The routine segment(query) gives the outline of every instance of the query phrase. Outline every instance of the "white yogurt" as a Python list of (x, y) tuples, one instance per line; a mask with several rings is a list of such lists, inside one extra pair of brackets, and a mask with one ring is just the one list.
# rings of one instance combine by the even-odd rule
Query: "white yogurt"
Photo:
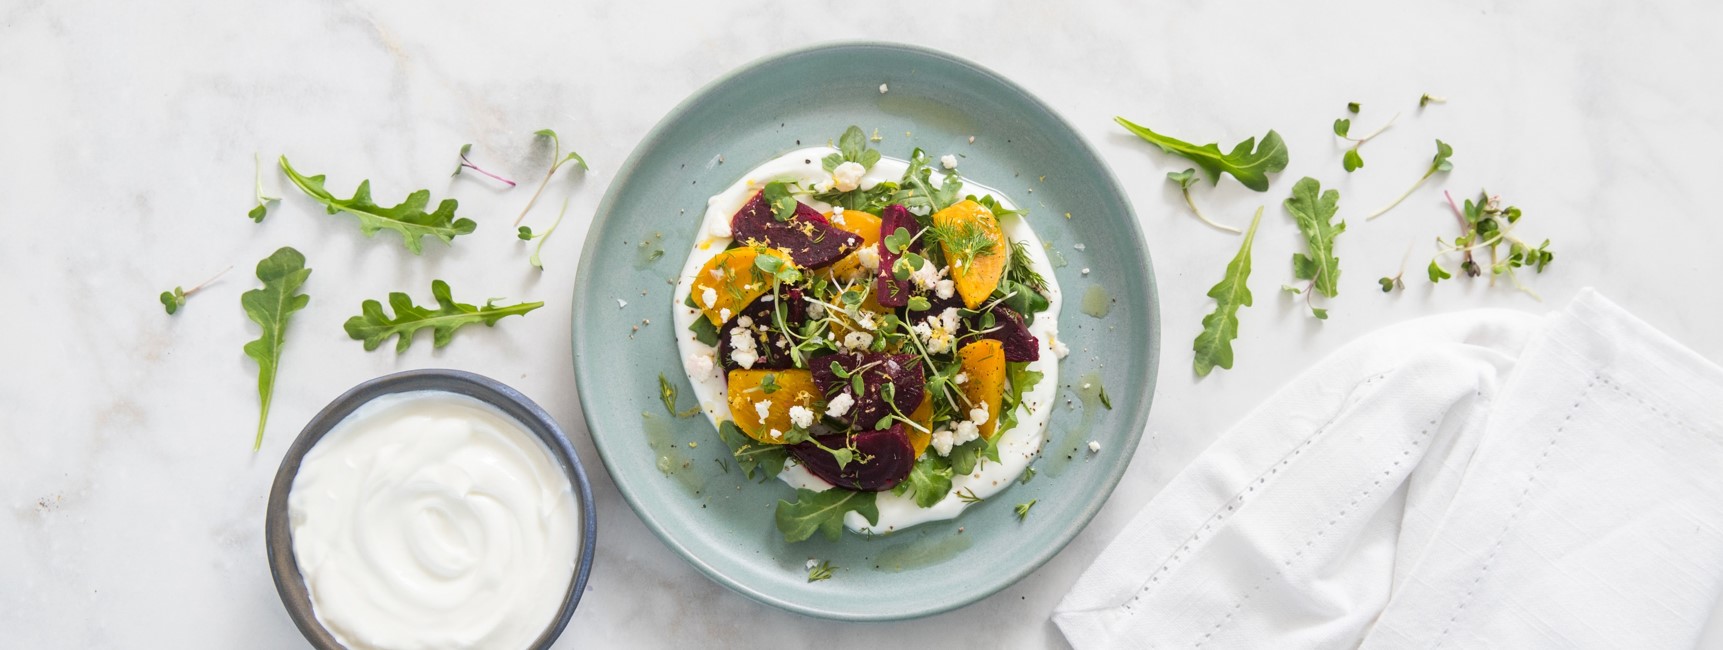
[[(1041, 241), (1020, 216), (1000, 219), (1008, 239), (1025, 242), (1031, 267), (1047, 279), (1048, 310), (1031, 318), (1028, 329), (1039, 338), (1040, 357), (1027, 368), (1044, 374), (1042, 381), (1024, 395), (1017, 426), (1000, 435), (1000, 462), (982, 461), (970, 474), (954, 477), (947, 497), (930, 508), (920, 508), (909, 493), (899, 496), (886, 491), (877, 494), (878, 525), (871, 525), (857, 513), (849, 512), (844, 523), (850, 530), (861, 533), (884, 533), (931, 521), (955, 518), (971, 504), (955, 495), (961, 491), (983, 500), (1000, 492), (1018, 478), (1039, 453), (1054, 404), (1058, 381), (1058, 360), (1051, 345), (1057, 338), (1057, 320), (1061, 305), (1061, 292)], [(762, 186), (776, 181), (795, 182), (807, 187), (832, 181), (822, 168), (821, 159), (837, 150), (828, 146), (796, 150), (756, 167), (731, 186), (709, 199), (698, 237), (679, 278), (673, 310), (680, 352), (696, 397), (715, 426), (732, 419), (726, 398), (727, 382), (716, 362), (716, 349), (697, 340), (688, 328), (700, 313), (682, 303), (702, 267), (730, 244), (729, 220)], [(901, 179), (908, 161), (884, 157), (862, 178), (861, 187), (870, 188), (882, 181)], [(778, 478), (795, 487), (822, 491), (832, 486), (791, 461)], [(1016, 207), (1003, 192), (965, 180), (959, 194), (990, 195), (1008, 210)], [(803, 198), (803, 202), (825, 213), (827, 204)], [(943, 182), (944, 174), (935, 169), (930, 176), (935, 185)]]
[(509, 415), (477, 399), (440, 390), (383, 395), (361, 406), (332, 428), (303, 458), (288, 499), (294, 554), (310, 595), (316, 617), (345, 647), (353, 649), (486, 648), (527, 648), (557, 616), (575, 571), (580, 540), (579, 513), (571, 484), (546, 445)]

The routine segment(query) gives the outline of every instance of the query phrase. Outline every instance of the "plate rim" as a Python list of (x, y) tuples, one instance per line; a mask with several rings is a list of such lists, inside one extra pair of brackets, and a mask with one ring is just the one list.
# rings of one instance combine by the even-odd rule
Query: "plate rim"
[[(876, 40), (836, 40), (782, 50), (753, 59), (702, 85), (670, 109), (639, 140), (612, 177), (588, 227), (574, 281), (571, 304), (571, 352), (577, 392), (587, 432), (611, 481), (637, 518), (665, 545), (712, 581), (757, 602), (799, 614), (839, 621), (890, 621), (922, 618), (965, 607), (995, 594), (1029, 576), (1068, 547), (1112, 497), (1129, 466), (1145, 430), (1158, 380), (1161, 332), (1159, 296), (1152, 257), (1130, 196), (1089, 139), (1050, 105), (1000, 73), (965, 58), (920, 45)], [(1147, 376), (1138, 395), (1139, 412), (1126, 431), (1135, 431), (1119, 451), (1127, 458), (1109, 469), (1104, 478), (1105, 496), (1079, 509), (1075, 522), (1054, 535), (1055, 543), (1029, 557), (1012, 563), (996, 586), (969, 593), (935, 606), (912, 610), (880, 612), (860, 612), (809, 606), (752, 587), (717, 569), (670, 536), (663, 523), (639, 502), (637, 495), (624, 488), (605, 444), (593, 433), (597, 428), (592, 410), (585, 407), (593, 371), (582, 367), (585, 348), (580, 334), (589, 325), (583, 307), (592, 291), (590, 278), (597, 251), (600, 220), (608, 219), (619, 197), (616, 188), (632, 177), (643, 154), (655, 146), (669, 126), (680, 121), (710, 94), (739, 77), (785, 60), (829, 50), (843, 49), (896, 51), (936, 59), (972, 70), (1016, 94), (1070, 132), (1079, 149), (1103, 172), (1095, 180), (1120, 197), (1126, 214), (1121, 215), (1144, 262), (1143, 270), (1148, 304)]]

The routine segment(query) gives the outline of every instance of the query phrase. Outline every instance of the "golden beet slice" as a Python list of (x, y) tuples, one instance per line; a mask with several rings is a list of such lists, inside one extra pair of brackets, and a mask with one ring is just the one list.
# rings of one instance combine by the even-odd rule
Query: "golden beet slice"
[(913, 427), (905, 426), (905, 432), (913, 449), (912, 459), (919, 459), (931, 442), (931, 430), (933, 414), (931, 394), (924, 393), (920, 404), (910, 415), (910, 419), (927, 431), (919, 430)]
[(784, 264), (791, 264), (787, 255), (774, 249), (764, 247), (744, 246), (724, 251), (710, 259), (698, 273), (692, 287), (692, 301), (714, 325), (721, 326), (760, 296), (771, 290), (772, 277), (756, 265), (760, 255), (782, 259)]
[(831, 276), (840, 280), (854, 279), (865, 276), (871, 272), (861, 267), (859, 259), (860, 250), (873, 248), (879, 243), (881, 221), (878, 216), (857, 210), (847, 210), (839, 215), (828, 215), (829, 224), (834, 227), (861, 237), (863, 242), (860, 248), (835, 262), (829, 268)]
[(997, 286), (1003, 275), (1010, 249), (995, 215), (987, 208), (972, 200), (965, 200), (937, 212), (932, 217), (935, 227), (941, 231), (941, 247), (951, 268), (950, 272), (958, 293), (968, 308), (975, 309), (987, 300)]
[[(791, 407), (800, 406), (811, 410), (821, 395), (809, 370), (785, 370), (732, 370), (727, 374), (728, 393), (727, 397), (733, 421), (746, 434), (758, 441), (771, 444), (783, 444), (782, 435), (793, 427), (790, 413)], [(774, 430), (778, 432), (778, 437), (771, 436)]]
[(982, 339), (963, 346), (958, 352), (963, 373), (968, 377), (960, 387), (971, 408), (978, 404), (986, 404), (988, 411), (988, 419), (980, 428), (983, 437), (990, 439), (995, 435), (1005, 386), (1005, 366), (1006, 360), (1002, 344), (998, 340)]

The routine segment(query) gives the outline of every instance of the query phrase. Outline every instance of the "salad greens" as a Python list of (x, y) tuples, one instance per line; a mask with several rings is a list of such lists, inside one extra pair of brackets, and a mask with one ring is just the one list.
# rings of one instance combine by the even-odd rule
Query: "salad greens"
[(280, 200), (280, 198), (265, 195), (261, 178), (261, 166), (258, 154), (254, 153), (254, 174), (255, 178), (254, 189), (255, 207), (248, 212), (248, 217), (256, 223), (261, 223), (267, 215), (269, 204)]
[(835, 488), (820, 492), (804, 489), (796, 489), (797, 498), (794, 502), (779, 500), (775, 514), (777, 526), (787, 542), (799, 542), (807, 539), (816, 533), (823, 533), (828, 540), (837, 540), (843, 527), (843, 519), (848, 512), (856, 512), (872, 524), (877, 524), (879, 515), (876, 503), (876, 493)]
[(229, 271), (233, 267), (229, 266), (208, 279), (188, 290), (178, 286), (174, 287), (171, 291), (165, 291), (160, 294), (159, 299), (168, 315), (174, 315), (180, 308), (184, 306), (188, 298)]
[(1340, 271), (1334, 251), (1334, 241), (1346, 228), (1344, 221), (1334, 223), (1333, 219), (1338, 210), (1339, 191), (1332, 189), (1322, 192), (1318, 181), (1306, 176), (1295, 184), (1291, 196), (1283, 203), (1305, 238), (1308, 253), (1294, 253), (1292, 260), (1295, 279), (1310, 281), (1304, 288), (1286, 287), (1289, 292), (1305, 295), (1307, 304), (1318, 319), (1327, 319), (1327, 310), (1310, 305), (1311, 294), (1318, 293), (1331, 298), (1337, 296)]
[(1252, 297), (1247, 284), (1251, 268), (1251, 250), (1254, 238), (1263, 210), (1259, 207), (1249, 226), (1237, 255), (1228, 265), (1223, 279), (1206, 294), (1215, 300), (1215, 309), (1203, 319), (1203, 330), (1196, 338), (1193, 345), (1195, 352), (1193, 367), (1198, 376), (1206, 376), (1216, 367), (1231, 369), (1233, 361), (1232, 341), (1237, 338), (1239, 324), (1237, 314), (1239, 308), (1252, 305)]
[[(1391, 119), (1375, 131), (1361, 138), (1354, 138), (1349, 136), (1351, 120), (1346, 118), (1336, 119), (1333, 126), (1334, 135), (1353, 143), (1343, 157), (1343, 167), (1346, 172), (1350, 173), (1364, 166), (1359, 150), (1363, 145), (1381, 134), (1394, 124), (1400, 115), (1396, 113)], [(1348, 105), (1350, 110), (1354, 115), (1358, 112), (1356, 103)]]
[(529, 259), (529, 265), (542, 271), (544, 267), (541, 258), (541, 254), (544, 243), (555, 231), (562, 221), (568, 208), (570, 197), (565, 199), (557, 217), (548, 230), (541, 233), (534, 233), (529, 226), (519, 226), (517, 233), (517, 238), (523, 241), (538, 241)]
[[(1523, 212), (1512, 205), (1504, 207), (1500, 197), (1481, 190), (1477, 200), (1465, 200), (1463, 208), (1455, 204), (1452, 197), (1444, 193), (1462, 229), (1462, 234), (1448, 244), (1437, 238), (1438, 252), (1428, 266), (1431, 283), (1453, 277), (1439, 262), (1444, 256), (1457, 253), (1461, 255), (1460, 270), (1469, 277), (1478, 277), (1484, 273), (1484, 268), (1477, 260), (1478, 254), (1488, 252), (1490, 280), (1492, 286), (1497, 276), (1504, 276), (1518, 289), (1534, 297), (1539, 297), (1519, 281), (1515, 270), (1528, 267), (1539, 274), (1555, 259), (1547, 239), (1536, 247), (1512, 234)], [(1500, 249), (1504, 244), (1507, 248), (1504, 255)]]
[(1231, 152), (1223, 153), (1215, 142), (1199, 146), (1160, 134), (1120, 117), (1115, 117), (1115, 121), (1137, 136), (1159, 147), (1167, 153), (1185, 157), (1203, 169), (1208, 175), (1212, 183), (1218, 183), (1220, 173), (1230, 174), (1247, 188), (1260, 192), (1268, 189), (1267, 175), (1280, 172), (1287, 166), (1289, 159), (1285, 144), (1277, 133), (1271, 129), (1258, 144), (1255, 138), (1248, 138), (1235, 146)]
[(368, 180), (362, 180), (351, 199), (338, 199), (325, 188), (323, 175), (306, 177), (293, 168), (286, 157), (282, 156), (279, 161), (281, 168), (291, 182), (309, 196), (325, 205), (329, 214), (347, 213), (356, 217), (362, 233), (369, 238), (381, 230), (391, 230), (400, 234), (407, 249), (415, 254), (423, 253), (422, 240), (423, 236), (433, 236), (448, 244), (457, 236), (472, 233), (477, 223), (465, 218), (454, 218), (459, 203), (454, 199), (443, 199), (434, 212), (425, 212), (430, 196), (429, 190), (419, 190), (412, 193), (400, 204), (387, 209), (372, 202)]
[(459, 151), (460, 161), (451, 176), (459, 176), (464, 169), (471, 169), (480, 174), (505, 184), (511, 189), (517, 186), (516, 182), (481, 168), (469, 160), (468, 154), (473, 146), (469, 144), (463, 144)]
[(1190, 187), (1198, 182), (1195, 173), (1195, 168), (1189, 168), (1181, 172), (1170, 172), (1166, 175), (1169, 181), (1178, 185), (1185, 202), (1195, 216), (1205, 223), (1215, 228), (1237, 234), (1242, 234), (1242, 230), (1232, 226), (1221, 224), (1210, 219), (1201, 212), (1194, 203), (1190, 191)]
[(361, 305), (361, 314), (347, 320), (343, 327), (351, 339), (362, 341), (367, 351), (375, 350), (389, 337), (396, 336), (396, 353), (402, 353), (408, 349), (416, 332), (425, 328), (433, 329), (433, 347), (440, 348), (448, 345), (457, 329), (479, 322), (492, 327), (501, 318), (513, 315), (523, 315), (542, 306), (542, 301), (497, 307), (493, 298), (482, 307), (454, 302), (448, 284), (441, 280), (433, 280), (432, 292), (438, 306), (432, 309), (415, 305), (408, 294), (400, 292), (390, 292), (389, 303), (396, 313), (393, 319), (387, 315), (379, 301), (366, 299)]
[(258, 391), (260, 399), (260, 415), (253, 451), (259, 451), (266, 427), (286, 329), (291, 315), (307, 306), (310, 297), (298, 291), (312, 272), (305, 265), (304, 255), (290, 247), (283, 247), (259, 262), (255, 274), (264, 287), (245, 292), (241, 297), (241, 304), (248, 317), (262, 328), (261, 337), (245, 344), (244, 353), (258, 363)]
[(1446, 172), (1452, 170), (1453, 166), (1450, 160), (1453, 152), (1452, 147), (1438, 138), (1435, 143), (1437, 150), (1427, 171), (1408, 190), (1386, 206), (1368, 216), (1366, 220), (1372, 220), (1388, 212), (1398, 205), (1425, 183), (1430, 177), (1439, 172)]
[(566, 163), (573, 162), (579, 169), (588, 170), (588, 165), (579, 154), (571, 150), (565, 157), (562, 153), (559, 137), (554, 130), (546, 128), (535, 132), (535, 136), (548, 138), (552, 145), (552, 163), (544, 177), (516, 220), (512, 225), (518, 227), (535, 203), (556, 172)]

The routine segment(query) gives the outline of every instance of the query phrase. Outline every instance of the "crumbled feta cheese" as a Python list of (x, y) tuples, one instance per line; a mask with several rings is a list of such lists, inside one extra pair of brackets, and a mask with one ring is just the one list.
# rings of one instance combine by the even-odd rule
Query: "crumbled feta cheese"
[(738, 327), (745, 328), (751, 327), (755, 324), (753, 320), (750, 316), (744, 315), (738, 318), (736, 322)]
[(844, 347), (850, 349), (866, 349), (873, 341), (873, 335), (863, 332), (849, 332), (844, 337)]
[(858, 188), (862, 177), (867, 170), (860, 164), (853, 161), (847, 161), (836, 166), (831, 173), (835, 189), (842, 192), (852, 191)]
[(879, 87), (879, 92), (882, 94), (886, 94), (888, 91), (888, 86), (886, 83), (882, 83)]
[(854, 399), (848, 391), (845, 391), (830, 400), (827, 405), (826, 415), (835, 418), (840, 418), (844, 416), (854, 404)]
[(975, 143), (976, 137), (972, 135), (968, 137), (968, 142), (971, 144)]
[(989, 417), (989, 409), (986, 402), (978, 402), (969, 412), (969, 419), (977, 423), (985, 423)]
[(944, 274), (944, 270), (937, 268), (935, 264), (924, 261), (920, 268), (911, 272), (910, 278), (916, 286), (923, 290), (933, 290)]
[(951, 299), (955, 293), (955, 284), (953, 280), (947, 279), (941, 279), (935, 285), (935, 292), (938, 298), (945, 300)]
[(1093, 453), (1097, 453), (1100, 451), (1101, 447), (1100, 443), (1096, 441), (1089, 441), (1088, 446), (1089, 450)]
[(1085, 267), (1081, 269), (1081, 275), (1087, 276), (1090, 273), (1091, 269), (1087, 267)]
[(750, 349), (746, 350), (742, 349), (736, 349), (731, 352), (730, 356), (733, 362), (745, 369), (750, 369), (759, 359), (757, 351)]
[(769, 431), (769, 436), (773, 439), (783, 439), (783, 432), (778, 429), (774, 428)]
[(844, 213), (845, 209), (841, 206), (832, 206), (832, 215), (835, 217), (841, 217)]
[(826, 309), (822, 304), (815, 302), (809, 301), (808, 310), (808, 315), (812, 318), (817, 320), (826, 318)]
[(873, 312), (865, 310), (858, 310), (854, 319), (857, 325), (867, 330), (876, 330), (878, 326)]
[(624, 308), (629, 304), (625, 300), (618, 298), (617, 301), (619, 305), (619, 309)]
[(752, 365), (758, 361), (759, 357), (756, 342), (748, 328), (738, 327), (731, 330), (730, 339), (732, 350), (730, 356), (732, 361), (746, 369), (751, 369)]
[(1077, 251), (1082, 251), (1086, 250), (1085, 244), (1081, 243), (1077, 243), (1073, 245), (1073, 249)]
[(935, 432), (931, 435), (930, 446), (941, 456), (948, 456), (954, 444), (954, 440), (953, 433), (948, 430), (940, 430)]
[(805, 565), (806, 569), (811, 570), (818, 566), (818, 560), (810, 558)]
[(710, 375), (714, 369), (715, 363), (711, 354), (707, 353), (692, 353), (687, 357), (689, 367), (693, 371), (693, 375), (698, 378), (702, 378)]
[(954, 445), (961, 445), (979, 438), (979, 427), (976, 422), (966, 420), (958, 422), (952, 433), (952, 441)]
[(960, 372), (952, 378), (953, 383), (957, 385), (961, 385), (967, 382), (968, 376), (966, 372)]
[(1061, 359), (1066, 358), (1069, 354), (1069, 348), (1061, 341), (1054, 336), (1050, 334), (1048, 338), (1052, 350), (1057, 357)]
[(957, 166), (957, 160), (955, 155), (947, 154), (942, 156), (940, 160), (943, 168), (948, 169), (955, 169)]
[(923, 322), (914, 324), (911, 329), (924, 343), (930, 353), (942, 353), (950, 350), (955, 341), (959, 325), (958, 309), (948, 308), (938, 316), (927, 316)]
[(770, 303), (775, 301), (775, 296), (768, 294), (761, 296), (760, 301), (763, 303)]
[(720, 319), (724, 321), (728, 321), (733, 313), (729, 308), (724, 308), (720, 310)]
[(715, 289), (711, 287), (706, 287), (701, 294), (702, 303), (709, 309), (715, 307), (717, 297), (717, 293)]
[(815, 417), (813, 411), (800, 405), (790, 407), (789, 416), (794, 425), (805, 429), (813, 425)]
[(724, 277), (722, 269), (715, 268), (708, 271), (709, 276), (715, 280), (722, 281)]
[(870, 271), (878, 271), (880, 261), (877, 247), (873, 246), (865, 246), (856, 252), (857, 258), (860, 266)]
[(767, 399), (755, 403), (754, 407), (760, 422), (764, 423), (769, 416), (772, 404), (771, 400)]

